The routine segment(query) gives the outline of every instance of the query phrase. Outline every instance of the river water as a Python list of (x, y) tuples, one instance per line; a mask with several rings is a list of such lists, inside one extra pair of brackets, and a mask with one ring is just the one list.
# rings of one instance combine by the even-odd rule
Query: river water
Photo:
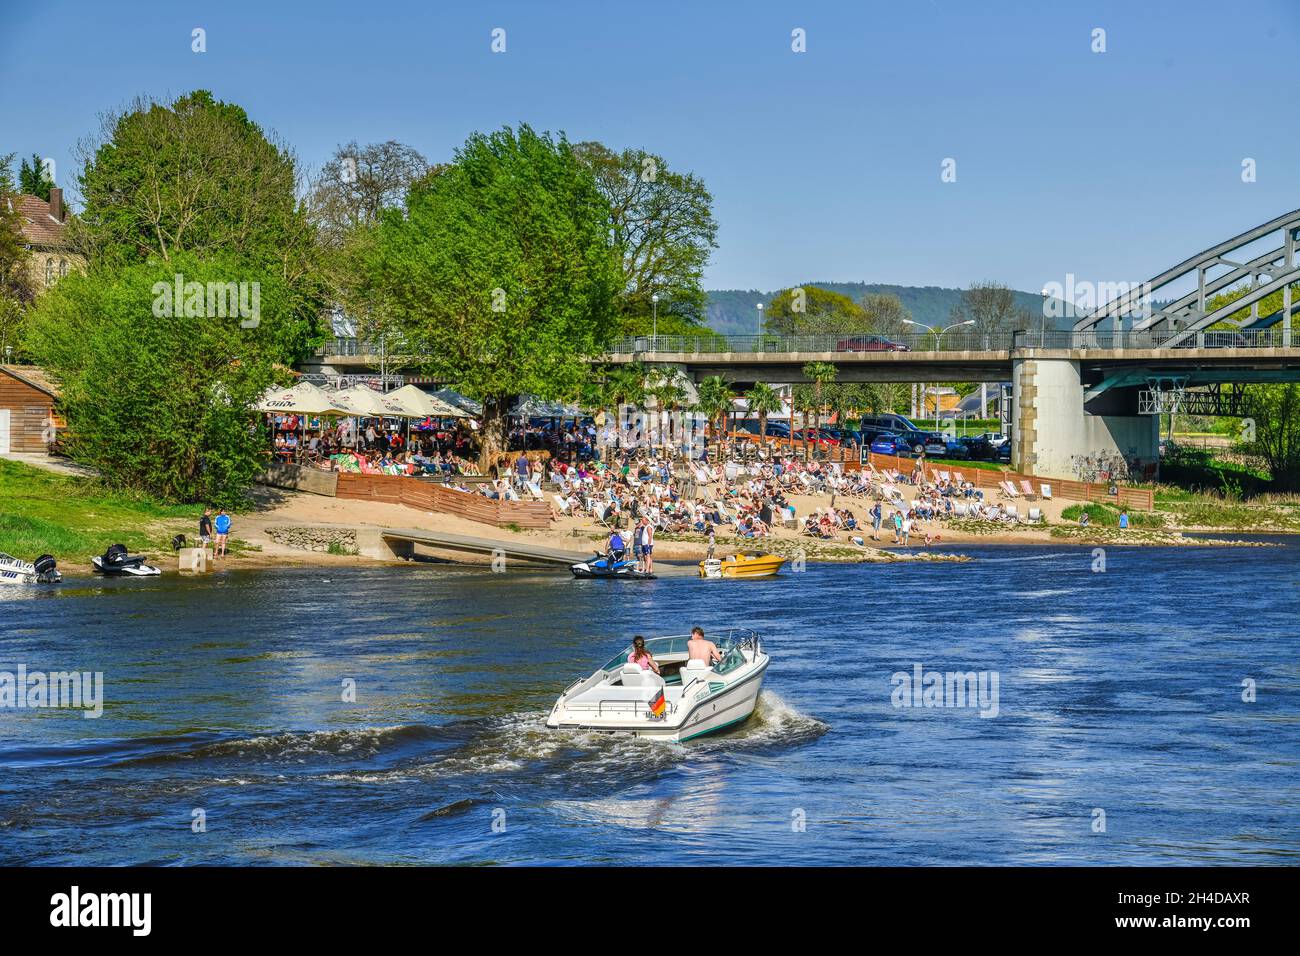
[[(969, 564), (817, 565), (770, 580), (571, 581), (562, 569), (494, 572), (443, 566), (263, 570), (147, 580), (70, 579), (58, 589), (0, 592), (0, 669), (102, 671), (105, 684), (103, 717), (88, 720), (72, 710), (0, 709), (0, 863), (83, 864), (691, 863), (796, 864), (1295, 864), (1300, 858), (1297, 624), (1300, 619), (1300, 545), (1275, 548), (1106, 549), (1104, 573), (1089, 548), (967, 546)], [(681, 634), (697, 623), (713, 631), (740, 624), (759, 629), (773, 658), (757, 714), (735, 731), (681, 745), (546, 730), (541, 722), (560, 690), (616, 653), (632, 634)], [(927, 671), (997, 674), (996, 707), (901, 707), (892, 674)], [(344, 680), (355, 681), (356, 701), (344, 700)]]

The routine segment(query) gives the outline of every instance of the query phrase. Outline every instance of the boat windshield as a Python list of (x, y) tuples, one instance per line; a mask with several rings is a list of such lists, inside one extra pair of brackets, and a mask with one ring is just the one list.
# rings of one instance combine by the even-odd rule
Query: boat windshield
[[(726, 632), (723, 638), (717, 642), (724, 659), (714, 669), (716, 673), (725, 673), (743, 664), (745, 659), (738, 646), (747, 640), (753, 640), (756, 636), (752, 630), (745, 628), (734, 628)], [(688, 651), (689, 634), (676, 636), (649, 638), (645, 641), (646, 649), (657, 660), (669, 655), (679, 654), (686, 655)], [(602, 670), (608, 671), (620, 669), (627, 661), (632, 650), (631, 643), (621, 653), (613, 658), (603, 666)]]

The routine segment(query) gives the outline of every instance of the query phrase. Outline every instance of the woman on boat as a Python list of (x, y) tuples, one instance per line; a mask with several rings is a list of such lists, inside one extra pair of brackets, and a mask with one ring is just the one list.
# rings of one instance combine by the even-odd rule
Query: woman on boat
[(652, 670), (656, 675), (660, 673), (659, 667), (650, 653), (645, 647), (645, 638), (638, 634), (633, 641), (633, 649), (628, 658), (629, 663), (637, 664), (644, 670)]

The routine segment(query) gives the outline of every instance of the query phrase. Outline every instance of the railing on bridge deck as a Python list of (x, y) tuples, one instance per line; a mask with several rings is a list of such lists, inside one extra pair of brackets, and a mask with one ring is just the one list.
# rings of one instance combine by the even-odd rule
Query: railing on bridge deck
[[(955, 331), (944, 334), (935, 349), (936, 337), (928, 333), (910, 333), (891, 336), (864, 334), (691, 336), (669, 335), (627, 337), (617, 340), (607, 349), (609, 355), (629, 355), (649, 353), (695, 355), (800, 353), (841, 353), (846, 354), (1004, 352), (1023, 349), (1094, 350), (1178, 348), (1182, 349), (1300, 348), (1300, 343), (1281, 326), (1263, 329), (1217, 330), (1198, 332), (1169, 345), (1165, 344), (1178, 333), (1154, 330), (1102, 330), (1081, 332), (1049, 330), (982, 333)], [(336, 337), (317, 349), (317, 355), (339, 357), (372, 356), (380, 354), (379, 343), (348, 337)], [(394, 345), (390, 342), (386, 353), (395, 356)]]

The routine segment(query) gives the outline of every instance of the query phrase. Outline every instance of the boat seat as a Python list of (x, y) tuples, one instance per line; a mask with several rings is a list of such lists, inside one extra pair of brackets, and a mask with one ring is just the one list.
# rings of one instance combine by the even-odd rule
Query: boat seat
[(652, 671), (643, 669), (635, 663), (625, 663), (621, 671), (622, 684), (626, 687), (656, 687), (664, 685), (663, 679)]
[(682, 667), (680, 672), (683, 688), (696, 678), (702, 678), (711, 670), (710, 666), (701, 660), (695, 659), (691, 659)]

